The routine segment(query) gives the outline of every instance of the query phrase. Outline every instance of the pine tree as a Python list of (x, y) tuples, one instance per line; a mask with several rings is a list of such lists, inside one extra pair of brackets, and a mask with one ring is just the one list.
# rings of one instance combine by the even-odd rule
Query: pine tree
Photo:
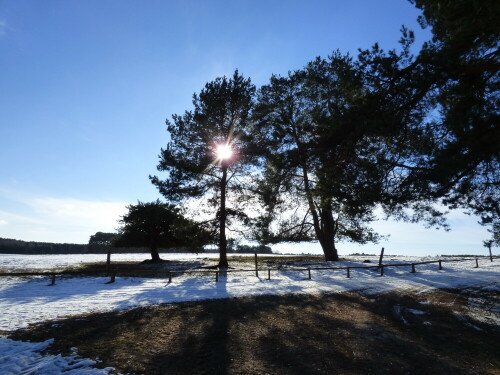
[(248, 218), (242, 208), (250, 199), (246, 193), (250, 166), (255, 154), (252, 143), (252, 128), (249, 116), (253, 103), (255, 87), (236, 70), (231, 78), (222, 77), (206, 84), (199, 94), (193, 96), (193, 110), (187, 111), (182, 115), (173, 115), (172, 121), (166, 121), (171, 140), (161, 152), (158, 170), (167, 173), (165, 180), (155, 176), (150, 176), (151, 180), (167, 200), (177, 203), (187, 203), (196, 198), (198, 214), (202, 204), (206, 203), (212, 216), (211, 222), (218, 233), (219, 257), (219, 267), (228, 267), (226, 229), (236, 221), (248, 222)]
[(165, 248), (186, 247), (192, 249), (198, 249), (211, 241), (211, 234), (204, 228), (200, 224), (186, 218), (181, 214), (179, 209), (172, 205), (163, 203), (158, 200), (154, 202), (145, 203), (139, 202), (135, 205), (128, 205), (128, 213), (125, 214), (120, 221), (122, 225), (119, 230), (119, 234), (114, 241), (114, 246), (119, 247), (148, 247), (151, 253), (152, 261), (157, 262), (161, 261), (158, 251), (159, 248)]
[[(262, 242), (318, 240), (323, 250), (326, 260), (338, 261), (336, 242), (343, 239), (359, 243), (376, 242), (379, 237), (367, 224), (374, 220), (373, 211), (380, 200), (383, 174), (378, 164), (377, 153), (381, 147), (370, 138), (372, 130), (358, 121), (360, 115), (356, 108), (364, 99), (363, 82), (350, 58), (337, 52), (325, 60), (319, 58), (307, 65), (304, 69), (291, 73), (286, 77), (272, 77), (270, 84), (260, 88), (255, 116), (260, 125), (261, 142), (267, 144), (266, 166), (261, 186), (262, 200), (267, 209), (267, 215), (263, 215), (257, 225), (257, 235)], [(279, 228), (272, 229), (273, 224)]]

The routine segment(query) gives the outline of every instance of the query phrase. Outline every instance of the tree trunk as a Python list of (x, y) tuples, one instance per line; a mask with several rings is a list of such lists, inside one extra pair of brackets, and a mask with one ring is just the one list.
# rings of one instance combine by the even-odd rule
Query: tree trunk
[(225, 207), (226, 199), (227, 170), (227, 166), (222, 166), (222, 176), (220, 185), (221, 195), (220, 215), (219, 220), (219, 268), (228, 268), (227, 251), (227, 243), (225, 231), (226, 219), (226, 205)]
[(109, 246), (107, 253), (106, 269), (108, 272), (110, 268), (111, 256), (112, 248), (113, 247)]
[(325, 236), (324, 233), (317, 233), (318, 238), (321, 246), (324, 253), (325, 260), (328, 261), (338, 261), (339, 259), (338, 254), (333, 238), (328, 236)]
[(151, 246), (150, 249), (150, 251), (152, 259), (153, 262), (157, 262), (161, 261), (158, 251), (156, 247), (157, 246)]
[(331, 205), (328, 201), (325, 205), (328, 207), (320, 209), (321, 223), (321, 231), (317, 234), (319, 241), (324, 253), (326, 261), (338, 261), (339, 259), (337, 250), (335, 246), (336, 227), (336, 223), (333, 218), (333, 214), (331, 210)]
[(302, 167), (304, 183), (304, 187), (310, 211), (313, 218), (313, 225), (316, 236), (322, 248), (324, 255), (326, 261), (337, 261), (339, 260), (337, 251), (334, 242), (336, 230), (335, 229), (335, 222), (331, 210), (321, 210), (321, 219), (313, 199), (310, 187), (306, 164), (303, 162)]

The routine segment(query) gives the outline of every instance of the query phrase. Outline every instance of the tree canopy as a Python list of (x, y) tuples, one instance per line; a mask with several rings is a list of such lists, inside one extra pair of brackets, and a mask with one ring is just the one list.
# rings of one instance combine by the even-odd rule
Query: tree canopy
[(117, 233), (96, 232), (95, 234), (90, 236), (89, 240), (88, 245), (90, 251), (98, 250), (102, 250), (106, 248), (113, 246), (113, 242), (117, 236)]
[[(372, 140), (376, 130), (358, 121), (358, 107), (362, 103), (365, 93), (363, 81), (350, 57), (336, 52), (327, 59), (316, 58), (303, 69), (291, 73), (286, 77), (272, 76), (270, 84), (260, 88), (255, 114), (261, 133), (261, 142), (266, 143), (268, 150), (262, 187), (263, 201), (268, 207), (268, 214), (263, 216), (258, 224), (262, 241), (272, 242), (287, 240), (291, 241), (318, 240), (322, 247), (327, 260), (339, 260), (335, 243), (341, 239), (364, 243), (380, 238), (367, 224), (374, 219), (373, 211), (377, 204), (382, 190), (382, 173), (377, 158), (379, 146)], [(278, 218), (278, 229), (274, 234), (268, 229), (274, 218)]]
[[(393, 113), (407, 114), (406, 124), (416, 130), (418, 142), (406, 143), (403, 158), (399, 160), (398, 173), (405, 178), (398, 191), (400, 200), (418, 205), (425, 200), (437, 202), (452, 209), (459, 208), (480, 216), (483, 224), (490, 225), (494, 238), (500, 215), (500, 175), (499, 80), (500, 15), (498, 2), (469, 0), (453, 1), (440, 1), (416, 0), (411, 2), (424, 11), (418, 20), (423, 27), (432, 27), (433, 39), (424, 44), (417, 56), (410, 55), (399, 64), (391, 65), (396, 52), (390, 51), (386, 53), (376, 47), (369, 51), (362, 51), (360, 55), (361, 66), (365, 73), (372, 76), (373, 97), (383, 116), (389, 116)], [(413, 34), (407, 30), (403, 30), (403, 38), (409, 43), (413, 43)], [(395, 112), (393, 103), (400, 103)]]
[(432, 27), (433, 39), (424, 45), (414, 64), (423, 66), (439, 87), (433, 94), (435, 105), (431, 110), (438, 114), (432, 118), (433, 124), (444, 136), (427, 161), (428, 173), (422, 173), (417, 177), (429, 182), (431, 194), (442, 196), (445, 204), (453, 208), (460, 207), (480, 216), (483, 224), (489, 225), (494, 238), (499, 238), (500, 216), (500, 117), (500, 98), (498, 94), (500, 86), (500, 4), (493, 0), (430, 1), (426, 0), (414, 0), (414, 4), (424, 12), (418, 19), (422, 27)]
[(212, 238), (211, 233), (201, 226), (200, 224), (186, 218), (181, 214), (179, 209), (170, 204), (163, 203), (158, 201), (147, 203), (138, 202), (138, 204), (128, 206), (128, 213), (124, 215), (120, 222), (122, 225), (119, 231), (119, 235), (114, 242), (114, 245), (118, 247), (148, 247), (151, 253), (152, 261), (160, 261), (158, 250), (160, 248), (174, 248), (183, 247), (194, 251), (198, 250), (210, 242)]
[(161, 150), (158, 170), (167, 174), (165, 179), (151, 175), (151, 180), (158, 188), (161, 194), (168, 200), (175, 203), (186, 202), (194, 198), (198, 199), (197, 204), (198, 216), (204, 203), (208, 208), (206, 214), (212, 216), (208, 221), (218, 234), (220, 260), (219, 265), (227, 268), (227, 249), (226, 228), (233, 230), (231, 226), (235, 221), (247, 221), (248, 217), (243, 208), (249, 204), (250, 197), (246, 194), (248, 186), (247, 179), (250, 172), (249, 167), (255, 154), (252, 142), (252, 128), (249, 117), (253, 102), (255, 87), (236, 70), (231, 78), (221, 77), (207, 83), (200, 93), (193, 96), (193, 110), (187, 111), (182, 115), (173, 115), (166, 123), (171, 139), (166, 148)]
[[(397, 219), (424, 221), (430, 226), (446, 226), (444, 208), (461, 209), (480, 216), (483, 225), (489, 225), (493, 242), (498, 244), (500, 223), (500, 183), (499, 76), (500, 4), (493, 0), (409, 0), (424, 12), (418, 19), (422, 27), (431, 27), (433, 36), (415, 56), (412, 52), (414, 33), (403, 26), (399, 49), (384, 51), (377, 43), (369, 50), (360, 50), (356, 59), (336, 51), (326, 59), (318, 58), (285, 76), (272, 76), (269, 83), (258, 90), (236, 71), (231, 78), (222, 77), (208, 83), (200, 93), (193, 96), (193, 109), (166, 121), (171, 140), (161, 152), (158, 170), (166, 173), (166, 178), (150, 177), (161, 193), (172, 203), (185, 203), (195, 198), (199, 204), (206, 203), (212, 216), (208, 221), (218, 233), (221, 267), (227, 266), (226, 230), (240, 231), (232, 225), (236, 221), (252, 227), (252, 238), (262, 243), (319, 240), (327, 260), (338, 260), (336, 242), (346, 240), (362, 243), (375, 242), (380, 238), (370, 227), (376, 208)], [(259, 211), (258, 217), (252, 219), (249, 211)]]

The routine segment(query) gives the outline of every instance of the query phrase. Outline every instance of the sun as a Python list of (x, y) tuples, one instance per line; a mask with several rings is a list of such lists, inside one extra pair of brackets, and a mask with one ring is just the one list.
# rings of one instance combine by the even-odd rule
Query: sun
[(227, 144), (218, 144), (216, 147), (216, 155), (219, 160), (226, 160), (231, 158), (233, 154), (233, 152), (231, 146)]

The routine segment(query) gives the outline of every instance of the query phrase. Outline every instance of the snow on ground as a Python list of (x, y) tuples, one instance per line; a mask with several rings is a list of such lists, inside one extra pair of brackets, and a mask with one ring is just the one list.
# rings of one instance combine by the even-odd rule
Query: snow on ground
[[(410, 273), (411, 266), (389, 268), (385, 268), (385, 274), (382, 278), (376, 269), (352, 269), (347, 279), (345, 270), (312, 270), (310, 281), (306, 270), (299, 271), (286, 268), (271, 273), (271, 280), (267, 280), (267, 271), (261, 270), (258, 279), (253, 272), (230, 272), (215, 282), (215, 272), (209, 276), (186, 274), (174, 276), (172, 283), (168, 283), (168, 279), (134, 278), (117, 277), (114, 284), (105, 284), (110, 278), (98, 277), (65, 277), (56, 281), (56, 285), (48, 286), (50, 280), (46, 277), (29, 278), (13, 277), (0, 277), (0, 330), (7, 331), (25, 327), (32, 323), (87, 313), (126, 309), (154, 304), (220, 298), (269, 294), (308, 293), (334, 293), (352, 290), (359, 290), (365, 293), (377, 293), (400, 289), (410, 289), (420, 292), (426, 292), (435, 288), (478, 286), (500, 290), (500, 262), (497, 258), (493, 263), (482, 257), (479, 268), (472, 268), (476, 265), (474, 260), (459, 262), (443, 262), (443, 270), (438, 270), (438, 264), (418, 265), (415, 274)], [(368, 257), (356, 257), (351, 260), (344, 260), (334, 264), (339, 267), (368, 266), (362, 261)], [(385, 264), (407, 261), (421, 260), (421, 258), (388, 258)], [(18, 264), (30, 263), (25, 259)]]
[[(90, 263), (102, 262), (106, 261), (106, 254), (71, 254), (37, 255), (0, 254), (0, 272), (14, 272), (24, 270), (28, 271), (31, 270), (36, 271), (52, 269), (53, 270), (62, 269)], [(161, 258), (174, 261), (185, 261), (204, 260), (211, 259), (216, 260), (219, 255), (215, 253), (161, 253)], [(151, 258), (150, 253), (118, 253), (111, 256), (112, 262), (138, 262)], [(414, 262), (440, 259), (438, 257), (394, 256), (386, 255), (383, 262), (387, 264), (402, 262)], [(352, 258), (358, 261), (369, 260), (372, 262), (378, 262), (378, 256), (348, 256), (345, 258)], [(253, 257), (253, 254), (227, 254), (230, 261), (240, 258)], [(287, 255), (277, 254), (265, 254), (264, 257), (282, 257)], [(318, 255), (318, 260), (322, 258)]]
[[(298, 265), (302, 270), (297, 270), (297, 264), (284, 264), (279, 271), (272, 271), (270, 281), (266, 270), (261, 270), (258, 278), (254, 272), (230, 272), (215, 281), (215, 272), (209, 276), (196, 276), (192, 274), (175, 275), (171, 284), (167, 279), (127, 278), (118, 277), (114, 284), (105, 284), (110, 279), (101, 277), (63, 277), (50, 287), (48, 277), (0, 277), (0, 331), (8, 331), (26, 327), (33, 323), (88, 313), (125, 309), (153, 304), (241, 296), (253, 296), (267, 294), (308, 293), (335, 293), (352, 290), (358, 290), (368, 294), (401, 289), (408, 289), (424, 293), (436, 288), (475, 287), (490, 291), (500, 291), (500, 261), (491, 262), (482, 257), (479, 268), (473, 268), (476, 261), (443, 262), (443, 270), (438, 270), (438, 264), (418, 265), (416, 273), (410, 273), (411, 266), (386, 268), (383, 278), (376, 269), (352, 269), (348, 279), (345, 270), (311, 270), (311, 280), (305, 267), (333, 266), (325, 262), (306, 262)], [(42, 354), (53, 340), (37, 343), (18, 342), (0, 336), (0, 374), (59, 374), (80, 375), (109, 374), (113, 369), (94, 369), (95, 361), (78, 357), (75, 352), (72, 356), (50, 355)], [(0, 255), (0, 272), (13, 272), (21, 270), (41, 270), (71, 267), (84, 263), (104, 261), (105, 255)], [(337, 267), (367, 266), (376, 264), (378, 258), (371, 256), (357, 256), (333, 264)], [(170, 254), (164, 258), (183, 261), (194, 260), (206, 260), (214, 254)], [(388, 256), (383, 261), (387, 264), (433, 260), (437, 258), (397, 257)], [(148, 258), (148, 254), (114, 254), (113, 261), (139, 261)], [(250, 267), (248, 262), (238, 263), (238, 258), (234, 257), (230, 262), (239, 266)], [(421, 310), (411, 310), (415, 314), (420, 314)], [(371, 264), (363, 263), (369, 260)]]
[[(66, 254), (44, 255), (30, 255), (8, 254), (0, 254), (0, 271), (3, 272), (7, 271), (32, 270), (61, 269), (77, 266), (81, 264), (88, 263), (102, 262), (106, 261), (106, 254)], [(137, 262), (152, 258), (149, 253), (120, 253), (118, 254), (112, 254), (111, 259), (113, 261), (128, 262), (126, 261)], [(173, 253), (161, 254), (162, 258), (170, 260), (188, 260), (201, 259), (209, 257), (214, 257), (218, 254), (205, 254)]]
[(79, 375), (98, 375), (109, 374), (114, 368), (97, 369), (93, 368), (97, 361), (82, 358), (74, 354), (72, 356), (50, 355), (44, 355), (40, 353), (48, 347), (54, 340), (49, 340), (39, 343), (22, 342), (0, 337), (0, 370), (2, 375), (19, 374), (38, 374), (43, 375), (56, 374)]

